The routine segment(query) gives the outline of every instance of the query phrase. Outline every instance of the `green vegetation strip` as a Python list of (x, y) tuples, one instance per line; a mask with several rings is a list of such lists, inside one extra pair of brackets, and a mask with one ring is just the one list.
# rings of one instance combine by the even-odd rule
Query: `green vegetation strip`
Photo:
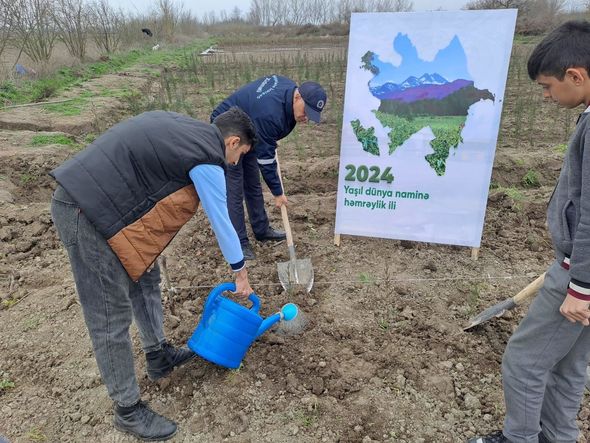
[(49, 104), (43, 105), (43, 109), (50, 112), (61, 115), (66, 116), (75, 116), (80, 115), (88, 103), (87, 98), (77, 98), (70, 101), (65, 102), (61, 103)]
[(207, 47), (211, 41), (204, 39), (200, 39), (180, 48), (163, 49), (159, 51), (143, 50), (134, 50), (124, 53), (109, 55), (107, 60), (75, 67), (65, 67), (44, 78), (16, 83), (12, 81), (5, 81), (0, 84), (0, 103), (6, 105), (38, 102), (54, 96), (71, 86), (78, 86), (89, 79), (99, 77), (103, 75), (122, 71), (136, 64), (147, 64), (158, 68), (171, 67), (185, 67), (189, 64), (190, 56), (195, 52), (199, 52)]
[(53, 145), (51, 144), (71, 146), (75, 144), (75, 141), (71, 138), (63, 134), (41, 134), (33, 136), (31, 142), (31, 146), (35, 147), (40, 146)]

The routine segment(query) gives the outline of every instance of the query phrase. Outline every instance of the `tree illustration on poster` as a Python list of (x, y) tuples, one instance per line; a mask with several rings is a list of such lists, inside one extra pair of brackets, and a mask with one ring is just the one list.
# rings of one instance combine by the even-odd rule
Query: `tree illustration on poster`
[(491, 11), (440, 11), (421, 13), (354, 13), (351, 18), (337, 201), (336, 234), (347, 234), (479, 247), (502, 108), (517, 10), (495, 10)]

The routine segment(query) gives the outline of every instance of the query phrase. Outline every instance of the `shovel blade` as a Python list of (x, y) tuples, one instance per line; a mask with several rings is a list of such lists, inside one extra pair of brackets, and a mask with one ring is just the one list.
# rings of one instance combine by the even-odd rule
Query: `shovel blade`
[(285, 262), (277, 263), (279, 279), (284, 290), (288, 292), (298, 287), (303, 288), (309, 293), (314, 283), (314, 274), (312, 264), (310, 259), (306, 258), (307, 259), (296, 259)]
[(513, 298), (509, 298), (495, 305), (488, 308), (479, 314), (469, 320), (470, 322), (468, 326), (463, 329), (465, 331), (473, 327), (489, 320), (495, 317), (499, 317), (503, 315), (506, 311), (510, 310), (516, 307), (517, 305), (513, 300)]

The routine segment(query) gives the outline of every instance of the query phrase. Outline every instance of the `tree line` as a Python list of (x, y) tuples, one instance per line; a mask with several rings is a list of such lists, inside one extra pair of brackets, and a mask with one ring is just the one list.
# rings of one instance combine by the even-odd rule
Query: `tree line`
[[(9, 46), (18, 49), (17, 62), (23, 52), (35, 63), (48, 61), (57, 41), (63, 42), (70, 54), (77, 59), (85, 60), (88, 42), (93, 41), (101, 54), (109, 54), (118, 50), (122, 45), (144, 37), (141, 32), (141, 28), (148, 28), (157, 42), (171, 41), (179, 34), (193, 34), (201, 29), (223, 23), (237, 23), (260, 26), (293, 26), (335, 24), (348, 25), (352, 12), (387, 12), (412, 11), (414, 5), (412, 0), (251, 0), (248, 11), (242, 11), (236, 7), (229, 11), (205, 12), (199, 17), (185, 8), (181, 0), (153, 0), (151, 10), (143, 14), (133, 15), (118, 9), (116, 0), (0, 0), (0, 57)], [(560, 20), (567, 0), (473, 0), (466, 4), (466, 9), (518, 8), (519, 12), (517, 31), (527, 33), (540, 33), (555, 25)], [(590, 0), (586, 0), (586, 9), (590, 12)]]

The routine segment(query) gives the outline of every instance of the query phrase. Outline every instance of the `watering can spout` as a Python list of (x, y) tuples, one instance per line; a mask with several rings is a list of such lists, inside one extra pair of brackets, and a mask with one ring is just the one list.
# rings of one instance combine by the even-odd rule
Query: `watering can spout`
[(261, 336), (263, 334), (275, 324), (281, 320), (281, 313), (277, 313), (273, 315), (266, 318), (261, 324), (257, 332), (257, 338)]
[(257, 338), (259, 337), (276, 323), (282, 320), (289, 321), (293, 320), (298, 315), (299, 311), (298, 307), (292, 303), (288, 303), (282, 307), (281, 311), (265, 319), (260, 326), (257, 332)]

